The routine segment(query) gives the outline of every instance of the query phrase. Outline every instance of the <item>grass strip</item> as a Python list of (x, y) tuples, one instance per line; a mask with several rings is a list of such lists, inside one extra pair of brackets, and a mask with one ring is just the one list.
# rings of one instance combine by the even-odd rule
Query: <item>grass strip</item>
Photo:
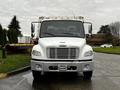
[(96, 47), (98, 48), (93, 48), (94, 51), (97, 52), (110, 54), (115, 54), (120, 55), (120, 47), (107, 48), (106, 48)]
[(8, 54), (6, 59), (2, 59), (2, 53), (0, 49), (0, 73), (6, 73), (11, 72), (20, 68), (30, 65), (30, 55), (28, 54)]

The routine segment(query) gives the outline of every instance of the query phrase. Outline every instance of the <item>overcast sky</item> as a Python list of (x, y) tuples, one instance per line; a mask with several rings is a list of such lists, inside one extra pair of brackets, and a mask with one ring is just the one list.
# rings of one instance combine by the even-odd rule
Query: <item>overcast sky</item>
[(87, 20), (93, 23), (93, 32), (97, 32), (99, 29), (101, 25), (110, 24), (111, 22), (120, 21), (120, 0), (0, 0), (0, 22), (4, 28), (6, 28), (10, 22), (14, 15), (16, 15), (18, 20), (20, 21), (21, 30), (24, 35), (30, 35), (30, 25), (31, 21), (35, 21), (39, 19), (37, 18), (40, 16), (73, 16), (71, 15), (79, 16), (77, 15), (82, 16)]

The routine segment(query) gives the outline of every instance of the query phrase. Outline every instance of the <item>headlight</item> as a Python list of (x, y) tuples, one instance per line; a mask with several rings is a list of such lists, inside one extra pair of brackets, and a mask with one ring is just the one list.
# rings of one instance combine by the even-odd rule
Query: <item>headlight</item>
[(33, 50), (32, 53), (32, 55), (39, 56), (41, 56), (41, 53), (39, 51)]
[(88, 56), (92, 56), (93, 55), (93, 51), (89, 51), (85, 52), (84, 56), (87, 57)]

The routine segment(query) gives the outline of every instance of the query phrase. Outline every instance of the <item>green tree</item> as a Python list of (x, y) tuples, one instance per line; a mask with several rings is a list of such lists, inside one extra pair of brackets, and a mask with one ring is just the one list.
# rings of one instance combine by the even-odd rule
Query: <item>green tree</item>
[(0, 23), (0, 45), (2, 45), (2, 37), (3, 39), (2, 30), (2, 25)]
[(7, 34), (9, 41), (9, 43), (17, 43), (18, 41), (17, 37), (19, 36), (16, 34), (16, 30), (15, 29), (11, 29), (9, 30), (8, 30)]
[(21, 31), (18, 29), (20, 29), (19, 22), (16, 17), (17, 16), (14, 16), (11, 22), (8, 26), (9, 29), (8, 30), (7, 37), (8, 35), (9, 43), (18, 43), (18, 36), (22, 36)]
[(99, 30), (98, 35), (100, 33), (105, 34), (105, 35), (106, 39), (105, 37), (106, 43), (113, 43), (113, 36), (111, 32), (110, 26), (108, 25), (102, 25), (100, 28), (100, 32)]
[(108, 32), (107, 34), (106, 32), (106, 43), (110, 43), (109, 44), (113, 43), (113, 35), (112, 34)]
[(107, 33), (111, 33), (111, 31), (109, 25), (103, 25), (100, 27), (100, 31), (98, 31), (98, 33), (102, 33), (106, 34)]
[(4, 46), (7, 42), (7, 30), (2, 28), (2, 25), (0, 23), (0, 45)]
[(3, 36), (3, 47), (6, 43), (7, 45), (7, 30), (5, 29), (3, 29), (3, 34), (2, 32)]

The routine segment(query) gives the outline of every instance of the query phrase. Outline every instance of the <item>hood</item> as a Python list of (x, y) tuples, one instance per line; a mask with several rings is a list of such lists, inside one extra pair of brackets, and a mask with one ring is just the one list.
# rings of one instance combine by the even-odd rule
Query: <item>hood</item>
[(72, 38), (68, 37), (50, 37), (46, 38), (40, 38), (39, 41), (39, 46), (40, 44), (43, 48), (46, 47), (58, 47), (62, 46), (71, 47), (83, 47), (86, 43), (86, 42), (85, 38), (76, 38), (70, 37)]

